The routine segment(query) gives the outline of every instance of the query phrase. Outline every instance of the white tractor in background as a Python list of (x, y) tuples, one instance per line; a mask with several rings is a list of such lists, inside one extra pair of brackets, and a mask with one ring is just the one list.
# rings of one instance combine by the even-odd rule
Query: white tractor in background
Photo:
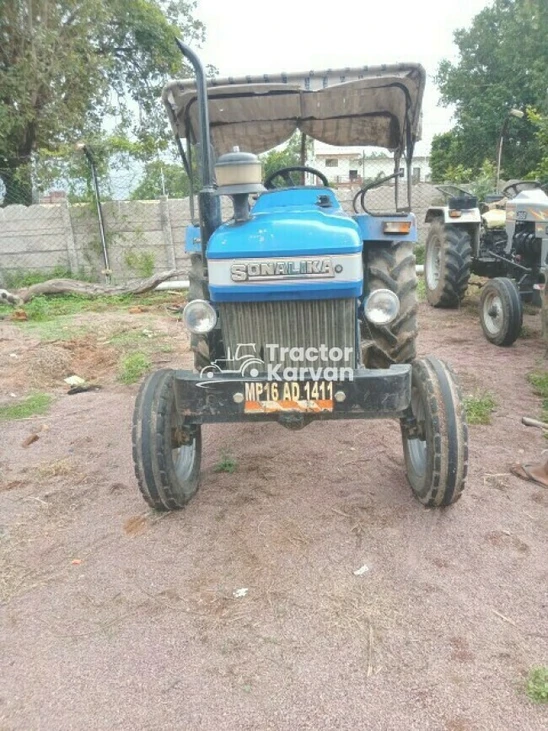
[(464, 189), (451, 185), (437, 187), (446, 198), (446, 205), (428, 208), (425, 221), (430, 224), (425, 253), (425, 278), (427, 299), (432, 306), (451, 308), (459, 305), (467, 290), (470, 273), (490, 278), (481, 291), (480, 318), (484, 334), (489, 341), (500, 346), (510, 346), (519, 335), (522, 324), (522, 301), (531, 302), (540, 306), (546, 275), (548, 251), (548, 195), (537, 181), (519, 181), (506, 186), (501, 193), (488, 196), (486, 202), (478, 204), (477, 198)]

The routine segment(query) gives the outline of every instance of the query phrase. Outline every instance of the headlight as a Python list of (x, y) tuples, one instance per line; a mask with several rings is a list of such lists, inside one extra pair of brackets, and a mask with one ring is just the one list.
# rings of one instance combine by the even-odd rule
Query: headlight
[(193, 300), (185, 306), (182, 317), (184, 323), (190, 332), (197, 334), (201, 334), (209, 332), (214, 328), (217, 322), (217, 316), (216, 312), (209, 302), (202, 300)]
[(368, 298), (365, 307), (365, 317), (373, 324), (379, 326), (387, 325), (394, 321), (399, 314), (400, 304), (398, 297), (391, 290), (385, 289), (379, 289), (373, 291)]

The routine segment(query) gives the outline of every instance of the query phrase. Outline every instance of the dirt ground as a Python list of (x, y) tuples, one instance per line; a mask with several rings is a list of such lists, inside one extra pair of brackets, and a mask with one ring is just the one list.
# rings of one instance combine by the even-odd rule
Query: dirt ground
[[(446, 511), (425, 510), (412, 496), (406, 482), (398, 423), (390, 421), (315, 423), (297, 434), (271, 424), (206, 427), (201, 491), (184, 511), (163, 515), (148, 510), (138, 492), (131, 463), (130, 422), (137, 385), (124, 386), (114, 379), (120, 352), (112, 343), (159, 337), (164, 345), (153, 352), (155, 367), (189, 364), (188, 345), (180, 325), (162, 310), (132, 314), (85, 314), (54, 330), (49, 345), (25, 324), (0, 323), (1, 401), (39, 387), (55, 395), (48, 415), (0, 424), (0, 597), (1, 601), (0, 730), (145, 729), (285, 730), (336, 729), (476, 731), (548, 728), (548, 706), (536, 706), (524, 694), (524, 679), (531, 666), (548, 663), (548, 491), (510, 476), (509, 465), (518, 459), (536, 460), (547, 445), (539, 431), (521, 426), (521, 415), (539, 416), (540, 404), (525, 376), (541, 363), (540, 315), (525, 317), (529, 336), (504, 350), (485, 342), (474, 310), (468, 306), (452, 313), (421, 306), (420, 352), (446, 358), (460, 376), (465, 393), (490, 391), (498, 402), (491, 425), (470, 427), (470, 481), (461, 501)], [(68, 397), (60, 375), (72, 372), (98, 380), (103, 389)], [(224, 453), (237, 461), (234, 474), (214, 471)], [(32, 433), (40, 438), (28, 447), (21, 446)], [(357, 577), (353, 572), (365, 564), (369, 569)]]

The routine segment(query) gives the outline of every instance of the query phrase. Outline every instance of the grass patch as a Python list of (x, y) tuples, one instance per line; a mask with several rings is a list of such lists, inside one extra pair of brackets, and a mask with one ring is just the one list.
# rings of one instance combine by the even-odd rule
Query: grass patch
[[(186, 291), (176, 294), (167, 292), (154, 292), (142, 295), (103, 295), (95, 297), (90, 297), (78, 294), (48, 295), (40, 295), (18, 309), (22, 309), (27, 315), (29, 321), (36, 322), (42, 322), (60, 317), (73, 315), (83, 312), (102, 312), (117, 309), (124, 310), (134, 306), (158, 307), (165, 304), (182, 303), (186, 298)], [(0, 307), (0, 315), (10, 314), (14, 308), (4, 305)]]
[(530, 699), (538, 703), (548, 703), (548, 666), (538, 666), (531, 669), (527, 677), (526, 692)]
[(520, 330), (519, 337), (523, 339), (527, 339), (533, 337), (533, 333), (530, 328), (524, 325), (523, 324)]
[(30, 321), (37, 321), (41, 322), (59, 317), (67, 316), (76, 314), (83, 309), (83, 301), (81, 297), (71, 295), (53, 296), (48, 296), (42, 295), (33, 299), (22, 308)]
[(426, 295), (426, 284), (424, 276), (417, 276), (417, 298), (419, 302), (425, 302), (427, 298)]
[(151, 340), (158, 338), (161, 334), (150, 329), (140, 330), (133, 329), (131, 330), (126, 330), (113, 335), (108, 342), (115, 347), (122, 349), (134, 348), (136, 345), (143, 344)]
[(141, 352), (134, 352), (121, 359), (120, 366), (120, 370), (118, 376), (118, 380), (125, 385), (129, 385), (138, 381), (153, 366), (148, 356)]
[(533, 387), (535, 394), (541, 397), (542, 401), (541, 421), (548, 421), (548, 371), (539, 371), (528, 374), (527, 378), (529, 382)]
[(235, 458), (228, 452), (224, 451), (221, 455), (219, 462), (214, 466), (214, 472), (218, 473), (223, 472), (231, 474), (236, 470), (237, 466), (237, 462)]
[(93, 329), (93, 325), (85, 326), (79, 326), (75, 325), (70, 317), (64, 317), (42, 322), (35, 322), (23, 323), (26, 327), (26, 331), (28, 334), (38, 338), (44, 343), (71, 340), (87, 336)]
[(487, 425), (491, 423), (491, 415), (497, 404), (492, 394), (488, 393), (470, 395), (464, 398), (464, 405), (467, 418), (468, 424), (473, 425)]
[(24, 400), (11, 404), (0, 406), (0, 420), (12, 420), (23, 419), (38, 415), (46, 414), (52, 402), (52, 396), (48, 394), (38, 392), (28, 396)]
[(52, 271), (45, 272), (30, 270), (18, 269), (10, 271), (4, 271), (3, 276), (4, 286), (7, 290), (26, 288), (39, 283), (53, 279), (72, 279), (82, 281), (93, 281), (87, 273), (83, 270), (72, 274), (69, 270), (62, 266), (56, 266)]
[(164, 291), (147, 293), (140, 295), (125, 295), (129, 299), (128, 306), (136, 305), (151, 306), (151, 307), (158, 306), (165, 304), (180, 304), (186, 302), (188, 290), (171, 291), (165, 290)]
[(74, 469), (69, 459), (64, 459), (41, 465), (36, 469), (41, 478), (49, 478), (61, 476), (65, 476), (71, 473)]
[[(159, 353), (175, 353), (176, 349), (173, 345), (169, 336), (165, 333), (154, 329), (151, 323), (147, 321), (147, 327), (140, 329), (126, 329), (112, 335), (107, 343), (113, 347), (120, 353), (120, 356), (137, 352), (144, 354), (150, 358)], [(142, 325), (143, 321), (139, 318), (136, 324)]]
[(414, 252), (416, 260), (416, 265), (424, 265), (425, 261), (425, 244), (419, 244), (414, 247)]

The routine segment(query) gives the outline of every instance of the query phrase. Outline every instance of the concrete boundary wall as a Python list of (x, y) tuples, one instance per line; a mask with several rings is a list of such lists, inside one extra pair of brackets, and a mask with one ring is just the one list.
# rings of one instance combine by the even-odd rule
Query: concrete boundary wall
[[(14, 205), (0, 209), (0, 284), (6, 285), (15, 276), (30, 272), (39, 272), (46, 275), (58, 275), (64, 272), (102, 280), (104, 268), (100, 232), (96, 207), (91, 204), (70, 205), (65, 200), (57, 203), (28, 206)], [(184, 230), (190, 222), (188, 200), (172, 200), (163, 199), (147, 201), (116, 201), (103, 203), (107, 248), (113, 281), (121, 282), (140, 278), (171, 268), (181, 268), (186, 275), (189, 263), (184, 250)]]
[[(76, 277), (85, 277), (95, 281), (104, 281), (104, 266), (97, 210), (94, 204), (70, 204), (65, 200), (58, 202), (29, 206), (13, 205), (0, 209), (0, 286), (8, 286), (21, 274), (39, 272), (41, 276), (58, 276), (69, 273)], [(162, 199), (157, 200), (137, 201), (110, 201), (103, 204), (107, 246), (113, 283), (120, 283), (143, 278), (167, 269), (176, 268), (182, 271), (181, 279), (188, 279), (189, 257), (184, 253), (185, 231), (191, 220), (188, 199)], [(420, 241), (424, 243), (428, 227), (424, 222), (426, 209), (440, 195), (432, 185), (424, 183), (414, 186), (414, 211), (417, 217)], [(390, 211), (394, 205), (394, 189), (388, 186), (371, 191), (367, 199), (371, 211)], [(337, 191), (343, 207), (350, 212), (354, 191), (344, 190)], [(232, 210), (230, 200), (222, 198), (223, 220), (230, 218)]]

